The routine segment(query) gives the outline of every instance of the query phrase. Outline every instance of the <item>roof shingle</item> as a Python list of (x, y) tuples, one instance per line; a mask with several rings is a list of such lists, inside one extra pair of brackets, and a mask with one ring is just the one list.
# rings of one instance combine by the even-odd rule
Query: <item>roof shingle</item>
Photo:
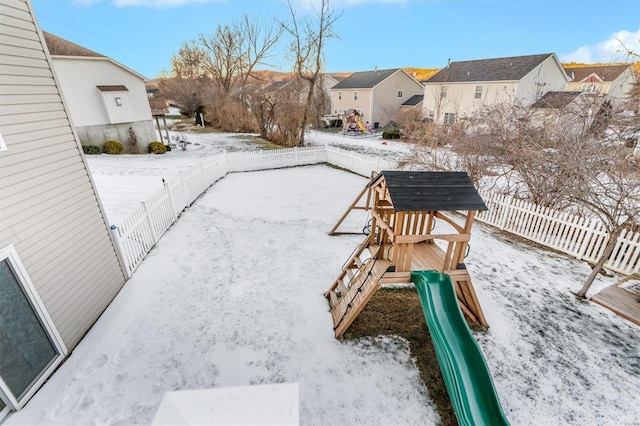
[(395, 69), (379, 70), (359, 72), (356, 72), (347, 77), (332, 87), (332, 89), (371, 89), (401, 69), (396, 67)]
[(541, 54), (524, 56), (452, 62), (426, 81), (426, 83), (451, 82), (470, 82), (493, 81), (517, 81), (521, 79), (541, 63), (554, 53)]

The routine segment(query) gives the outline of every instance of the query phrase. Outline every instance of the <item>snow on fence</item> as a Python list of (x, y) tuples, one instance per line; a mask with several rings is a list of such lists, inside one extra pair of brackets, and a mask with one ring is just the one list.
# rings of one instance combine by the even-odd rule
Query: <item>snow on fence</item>
[[(478, 220), (529, 240), (589, 262), (594, 264), (603, 253), (608, 240), (606, 229), (601, 222), (570, 214), (557, 211), (508, 196), (480, 191), (482, 197), (489, 210), (477, 215)], [(619, 238), (611, 256), (605, 264), (606, 267), (620, 273), (629, 275), (640, 270), (640, 233), (634, 233), (630, 231), (623, 231)]]
[[(147, 254), (182, 212), (213, 184), (228, 173), (271, 169), (325, 163), (334, 165), (369, 178), (372, 172), (395, 169), (397, 165), (383, 159), (371, 157), (334, 147), (317, 147), (248, 151), (218, 154), (180, 173), (179, 178), (165, 183), (164, 187), (138, 206), (131, 215), (118, 226), (111, 227), (128, 279)], [(512, 197), (481, 191), (482, 196), (490, 210), (478, 214), (477, 219), (482, 222), (583, 260), (595, 263), (603, 252), (608, 239), (605, 227), (599, 222), (541, 207)], [(605, 266), (612, 270), (628, 275), (640, 271), (640, 233), (624, 231), (619, 238), (611, 256)]]

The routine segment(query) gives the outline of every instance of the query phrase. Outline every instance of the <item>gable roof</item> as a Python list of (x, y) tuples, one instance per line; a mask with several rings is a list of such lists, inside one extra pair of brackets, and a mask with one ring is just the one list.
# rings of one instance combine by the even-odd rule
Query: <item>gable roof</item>
[(531, 108), (546, 108), (559, 109), (565, 107), (575, 100), (583, 92), (577, 91), (550, 91), (545, 94), (532, 105), (531, 104)]
[(578, 82), (588, 79), (589, 77), (593, 75), (597, 76), (599, 80), (606, 82), (613, 81), (621, 75), (631, 65), (607, 65), (603, 66), (573, 67), (565, 67), (564, 70), (571, 79), (571, 81)]
[(489, 210), (486, 206), (466, 172), (403, 171), (383, 171), (368, 185), (372, 186), (377, 183), (381, 177), (384, 177), (395, 211), (422, 211)]
[(96, 57), (105, 58), (105, 56), (76, 44), (48, 32), (42, 31), (50, 55), (55, 56), (73, 56)]
[(426, 83), (449, 82), (470, 82), (493, 81), (516, 81), (520, 80), (546, 59), (553, 55), (552, 52), (543, 54), (476, 60), (452, 62), (426, 81)]
[(423, 102), (424, 96), (425, 95), (414, 95), (411, 97), (400, 106), (416, 106), (422, 102)]
[(332, 89), (369, 89), (373, 88), (392, 75), (400, 70), (400, 68), (394, 68), (396, 69), (376, 70), (372, 71), (356, 72), (345, 78), (332, 87)]
[(144, 76), (111, 58), (78, 45), (60, 37), (42, 30), (47, 50), (51, 56), (74, 58), (85, 58), (88, 60), (99, 60), (108, 61), (134, 75), (146, 82), (149, 80)]

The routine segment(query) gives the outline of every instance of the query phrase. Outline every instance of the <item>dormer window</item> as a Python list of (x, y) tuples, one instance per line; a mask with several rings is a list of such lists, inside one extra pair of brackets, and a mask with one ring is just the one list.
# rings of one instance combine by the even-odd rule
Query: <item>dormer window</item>
[(581, 90), (586, 93), (598, 93), (599, 89), (599, 85), (600, 84), (591, 82), (592, 83), (587, 83), (583, 84)]

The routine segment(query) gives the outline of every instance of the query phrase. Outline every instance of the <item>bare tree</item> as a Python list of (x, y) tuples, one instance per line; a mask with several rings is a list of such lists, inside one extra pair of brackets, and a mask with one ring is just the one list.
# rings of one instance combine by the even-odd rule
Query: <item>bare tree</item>
[(178, 52), (173, 55), (171, 60), (172, 66), (171, 77), (163, 78), (160, 84), (160, 90), (163, 96), (176, 102), (181, 106), (181, 112), (186, 115), (193, 117), (195, 113), (202, 105), (204, 100), (202, 93), (204, 89), (210, 82), (203, 67), (204, 53), (194, 42), (184, 42)]
[(304, 140), (306, 127), (309, 122), (309, 117), (314, 103), (316, 91), (321, 90), (320, 84), (324, 61), (324, 50), (326, 42), (330, 39), (337, 37), (332, 28), (342, 13), (336, 13), (330, 6), (330, 0), (321, 0), (320, 9), (314, 9), (314, 18), (299, 19), (290, 1), (289, 6), (291, 18), (291, 22), (287, 24), (283, 22), (282, 26), (293, 38), (291, 45), (291, 50), (294, 56), (294, 74), (302, 81), (307, 82), (308, 88), (306, 99), (302, 107), (302, 114), (296, 115), (297, 121), (297, 145), (304, 146)]

